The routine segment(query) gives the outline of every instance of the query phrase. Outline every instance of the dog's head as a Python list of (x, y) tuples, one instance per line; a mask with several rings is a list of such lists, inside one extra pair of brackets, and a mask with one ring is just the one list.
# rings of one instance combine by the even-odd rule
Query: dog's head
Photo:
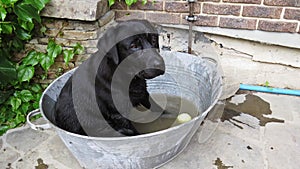
[[(144, 79), (151, 79), (157, 76), (164, 74), (165, 70), (165, 64), (163, 59), (159, 53), (159, 49), (158, 34), (153, 26), (149, 22), (145, 21), (132, 21), (128, 22), (124, 25), (119, 26), (122, 32), (126, 31), (126, 29), (137, 29), (137, 26), (145, 32), (139, 32), (136, 34), (130, 35), (119, 41), (117, 43), (108, 53), (107, 56), (110, 62), (115, 65), (119, 65), (122, 61), (127, 60), (128, 66), (129, 68), (125, 72), (129, 73), (134, 72), (137, 77)], [(133, 23), (134, 28), (127, 26)], [(115, 36), (118, 36), (119, 32), (117, 32)], [(128, 72), (129, 69), (132, 72)]]

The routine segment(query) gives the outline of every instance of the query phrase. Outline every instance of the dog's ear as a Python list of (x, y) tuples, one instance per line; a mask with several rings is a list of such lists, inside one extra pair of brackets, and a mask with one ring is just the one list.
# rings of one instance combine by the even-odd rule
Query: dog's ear
[(119, 58), (118, 51), (116, 46), (113, 46), (107, 54), (108, 55), (106, 55), (108, 59), (114, 63), (115, 65), (119, 64)]

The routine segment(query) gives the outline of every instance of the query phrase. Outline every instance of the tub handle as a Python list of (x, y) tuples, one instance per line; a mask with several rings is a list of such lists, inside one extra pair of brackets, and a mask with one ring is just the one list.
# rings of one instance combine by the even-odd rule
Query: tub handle
[(41, 125), (34, 124), (30, 121), (30, 117), (31, 118), (42, 113), (39, 111), (41, 110), (37, 109), (35, 110), (34, 110), (29, 113), (26, 118), (27, 122), (27, 123), (32, 129), (37, 130), (43, 130), (51, 128), (50, 124), (46, 123), (47, 124), (39, 124)]

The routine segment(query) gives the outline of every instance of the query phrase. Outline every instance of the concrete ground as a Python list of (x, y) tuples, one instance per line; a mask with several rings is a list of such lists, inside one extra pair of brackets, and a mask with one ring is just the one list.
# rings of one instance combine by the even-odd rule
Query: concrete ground
[[(299, 107), (300, 103), (300, 97), (261, 93), (241, 92), (230, 99), (227, 103), (225, 111), (218, 122), (207, 119), (194, 136), (189, 145), (180, 155), (170, 162), (160, 168), (163, 169), (207, 169), (211, 168), (220, 169), (228, 169), (232, 168), (243, 169), (298, 169), (300, 165), (300, 111)], [(80, 165), (64, 145), (60, 139), (53, 130), (37, 131), (30, 129), (27, 125), (19, 128), (11, 130), (0, 138), (0, 169), (11, 169), (81, 169)]]

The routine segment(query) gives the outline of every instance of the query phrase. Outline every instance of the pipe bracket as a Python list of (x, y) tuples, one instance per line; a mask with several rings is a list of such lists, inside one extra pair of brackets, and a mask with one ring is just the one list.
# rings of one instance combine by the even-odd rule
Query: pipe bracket
[(188, 15), (188, 17), (187, 15), (185, 19), (189, 22), (195, 22), (197, 20), (197, 16), (193, 15)]
[(187, 0), (188, 3), (194, 3), (198, 0)]

